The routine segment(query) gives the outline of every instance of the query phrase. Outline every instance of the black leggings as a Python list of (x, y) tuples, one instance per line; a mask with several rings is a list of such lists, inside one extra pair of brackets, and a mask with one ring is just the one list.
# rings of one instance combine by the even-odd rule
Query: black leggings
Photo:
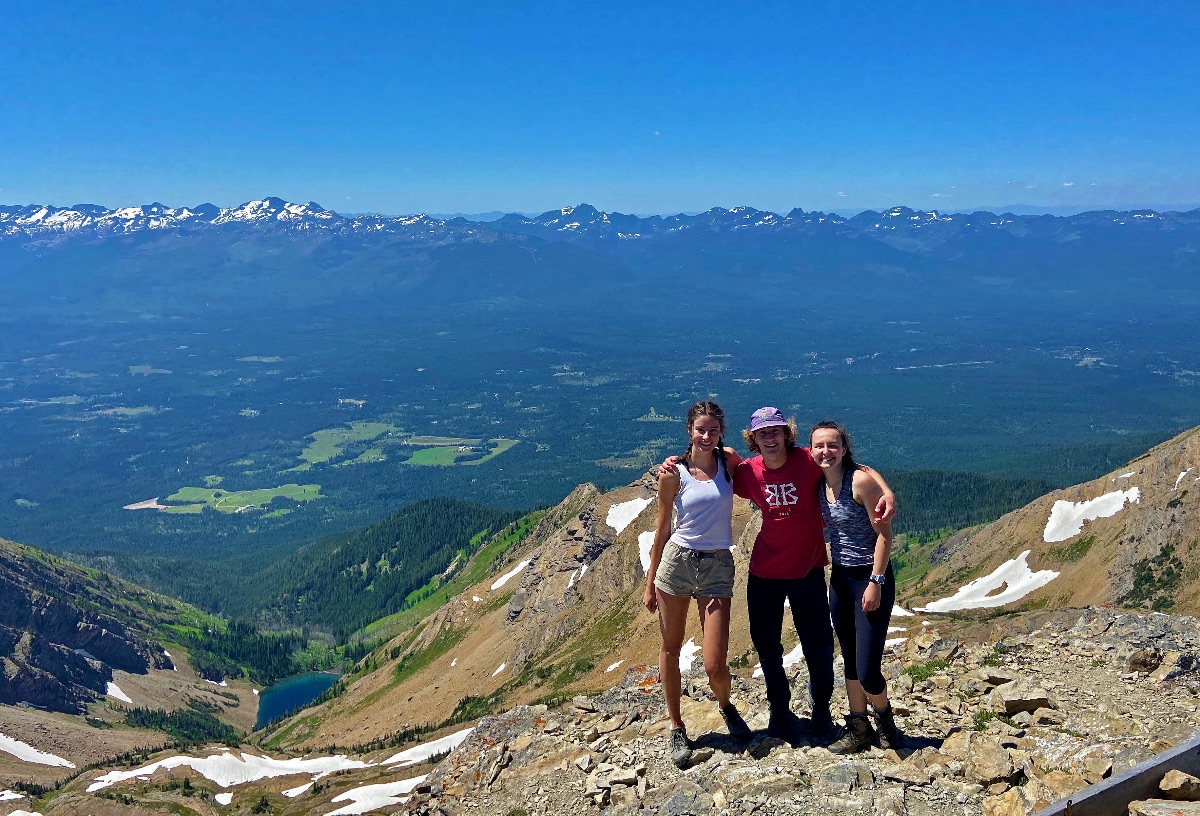
[(858, 680), (866, 693), (873, 696), (881, 694), (886, 690), (886, 681), (881, 670), (882, 657), (895, 596), (895, 581), (890, 563), (886, 572), (886, 582), (881, 588), (880, 607), (869, 613), (862, 610), (862, 597), (869, 583), (872, 566), (845, 567), (834, 564), (831, 573), (829, 591), (829, 602), (833, 625), (843, 654), (846, 681)]
[(832, 695), (834, 683), (833, 660), (833, 640), (823, 566), (815, 567), (806, 577), (794, 579), (771, 579), (749, 574), (747, 586), (747, 607), (751, 639), (758, 653), (764, 676), (768, 701), (772, 708), (789, 706), (791, 696), (790, 687), (783, 665), (782, 629), (785, 598), (789, 601), (794, 625), (799, 638), (810, 678), (810, 689), (814, 709), (827, 708)]

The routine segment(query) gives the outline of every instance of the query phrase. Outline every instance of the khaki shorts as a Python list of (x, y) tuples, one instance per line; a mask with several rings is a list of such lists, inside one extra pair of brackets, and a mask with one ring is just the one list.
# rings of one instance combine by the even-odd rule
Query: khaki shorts
[(667, 541), (654, 581), (655, 587), (667, 594), (679, 597), (708, 598), (732, 598), (733, 594), (735, 570), (732, 553), (728, 550), (702, 551), (692, 550)]

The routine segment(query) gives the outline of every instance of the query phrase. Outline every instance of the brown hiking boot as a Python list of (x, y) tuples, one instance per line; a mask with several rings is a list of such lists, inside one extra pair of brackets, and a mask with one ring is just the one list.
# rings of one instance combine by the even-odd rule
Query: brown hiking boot
[(876, 742), (876, 734), (866, 713), (852, 713), (846, 719), (847, 729), (843, 736), (827, 748), (830, 752), (836, 754), (849, 754), (861, 752)]

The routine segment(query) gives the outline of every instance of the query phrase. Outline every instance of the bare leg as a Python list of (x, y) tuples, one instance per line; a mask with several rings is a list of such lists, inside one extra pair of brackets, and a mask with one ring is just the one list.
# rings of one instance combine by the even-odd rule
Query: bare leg
[(877, 695), (870, 695), (866, 693), (859, 681), (855, 680), (846, 681), (846, 690), (851, 713), (866, 713), (868, 701), (878, 712), (888, 708), (889, 704), (886, 687), (883, 692)]
[(690, 598), (667, 594), (656, 587), (661, 641), (659, 660), (659, 674), (668, 714), (671, 720), (672, 728), (684, 728), (680, 707), (681, 693), (681, 680), (679, 666), (679, 659), (683, 641)]
[(724, 708), (730, 702), (731, 678), (728, 670), (727, 659), (731, 602), (730, 598), (702, 598), (696, 600), (703, 634), (703, 654), (710, 687), (720, 707)]
[(860, 682), (856, 680), (847, 680), (845, 684), (850, 713), (866, 713), (867, 709), (867, 698)]

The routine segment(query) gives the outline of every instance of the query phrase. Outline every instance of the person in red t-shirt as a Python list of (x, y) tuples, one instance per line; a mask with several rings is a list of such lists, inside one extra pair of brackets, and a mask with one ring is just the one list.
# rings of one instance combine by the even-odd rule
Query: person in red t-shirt
[[(768, 733), (794, 744), (801, 739), (801, 723), (790, 707), (791, 690), (783, 665), (782, 625), (785, 600), (789, 605), (810, 677), (809, 688), (812, 700), (811, 729), (818, 738), (830, 740), (837, 736), (829, 706), (834, 687), (833, 658), (834, 647), (824, 569), (829, 562), (826, 552), (818, 490), (824, 476), (808, 448), (796, 448), (797, 433), (794, 420), (785, 420), (778, 408), (764, 407), (755, 411), (743, 436), (751, 452), (761, 454), (741, 462), (734, 471), (734, 493), (753, 502), (762, 511), (762, 525), (751, 556), (747, 589), (747, 606), (751, 638), (760, 658), (770, 709)], [(886, 520), (894, 515), (895, 497), (878, 472), (865, 468), (879, 483), (884, 494), (875, 508), (875, 517)]]

